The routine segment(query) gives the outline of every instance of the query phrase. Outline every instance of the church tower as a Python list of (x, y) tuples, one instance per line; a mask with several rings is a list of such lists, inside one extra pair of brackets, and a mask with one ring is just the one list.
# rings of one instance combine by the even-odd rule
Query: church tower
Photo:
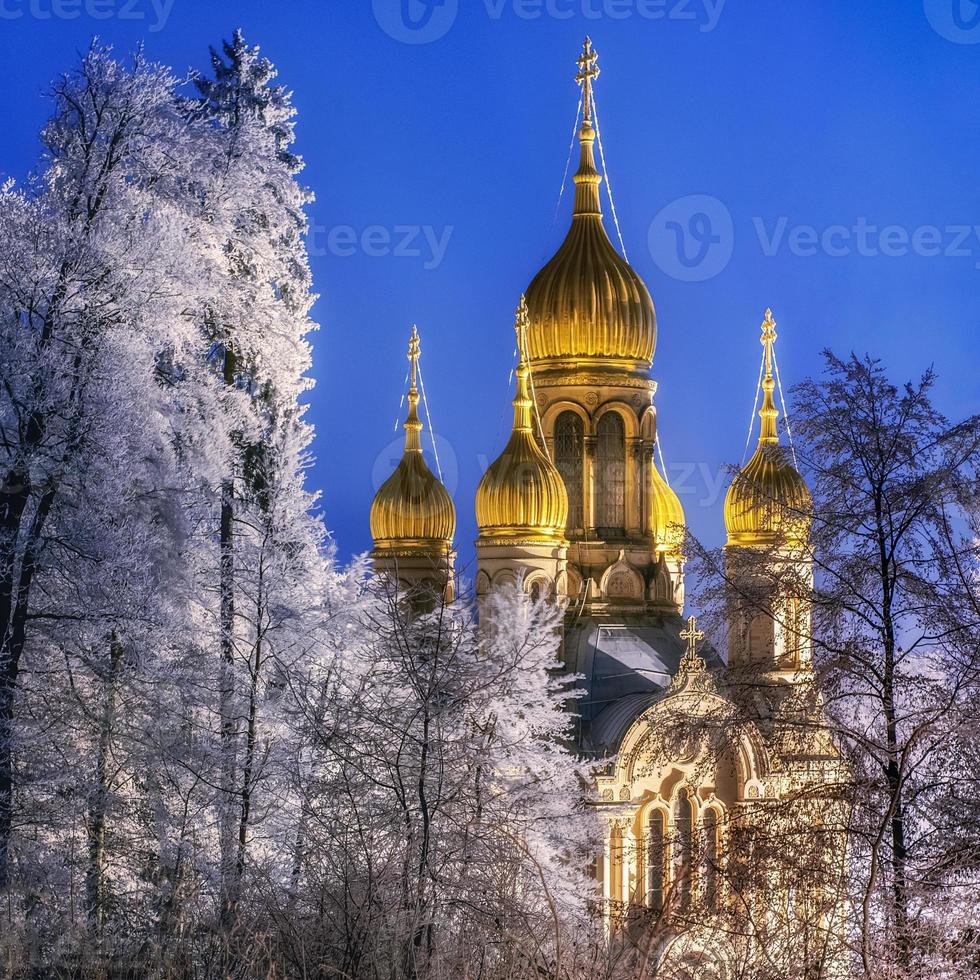
[(520, 358), (516, 373), (513, 431), (504, 451), (487, 470), (477, 488), (476, 515), (479, 528), (477, 594), (484, 597), (492, 588), (514, 583), (521, 577), (525, 589), (533, 594), (565, 596), (567, 591), (567, 544), (565, 532), (568, 516), (568, 498), (561, 476), (535, 436), (527, 346), (527, 308), (523, 298), (515, 319)]
[(813, 573), (808, 544), (812, 502), (808, 487), (795, 466), (791, 453), (780, 442), (777, 422), (779, 414), (775, 404), (774, 349), (778, 334), (771, 310), (767, 309), (762, 327), (764, 355), (760, 440), (757, 449), (746, 466), (739, 471), (728, 491), (724, 509), (727, 533), (726, 560), (728, 575), (736, 594), (730, 627), (729, 662), (730, 671), (795, 674), (811, 664), (810, 606), (805, 597), (812, 591)]
[[(599, 140), (594, 85), (600, 71), (591, 41), (586, 38), (575, 78), (582, 91), (582, 121), (578, 133), (579, 157), (570, 227), (562, 245), (528, 285), (518, 331), (521, 350), (514, 436), (504, 456), (488, 471), (478, 495), (478, 596), (523, 570), (529, 591), (539, 581), (568, 598), (563, 652), (566, 669), (586, 676), (589, 696), (578, 703), (582, 745), (602, 753), (620, 735), (635, 701), (667, 689), (686, 649), (678, 636), (684, 625), (685, 516), (679, 499), (656, 466), (657, 418), (653, 402), (657, 387), (650, 374), (658, 334), (654, 304), (645, 283), (611, 242), (604, 225), (595, 147)], [(507, 462), (516, 451), (523, 455), (524, 475)]]
[(532, 280), (526, 293), (529, 314), (528, 343), (532, 383), (546, 447), (566, 486), (569, 504), (566, 533), (569, 543), (568, 593), (583, 614), (602, 617), (656, 610), (678, 614), (683, 610), (684, 514), (680, 502), (655, 465), (657, 422), (653, 401), (657, 386), (650, 376), (658, 331), (654, 305), (645, 283), (612, 244), (604, 226), (595, 149), (597, 138), (593, 84), (599, 74), (596, 52), (587, 38), (575, 78), (582, 89), (583, 121), (578, 135), (580, 150), (571, 227), (557, 253)]
[(440, 595), (448, 601), (452, 601), (454, 590), (454, 562), (453, 539), (456, 523), (455, 509), (449, 493), (425, 462), (421, 441), (422, 423), (418, 414), (419, 396), (418, 377), (421, 346), (418, 331), (414, 326), (409, 345), (410, 381), (403, 456), (395, 470), (379, 489), (371, 505), (370, 526), (374, 547), (371, 556), (376, 571), (415, 604), (426, 605)]

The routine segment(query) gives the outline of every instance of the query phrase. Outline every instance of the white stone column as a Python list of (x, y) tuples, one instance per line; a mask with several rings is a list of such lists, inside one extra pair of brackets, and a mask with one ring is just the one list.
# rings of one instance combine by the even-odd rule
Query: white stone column
[(630, 873), (635, 870), (636, 852), (636, 842), (632, 827), (632, 817), (624, 817), (620, 819), (621, 861), (620, 900), (623, 904), (624, 917), (628, 912), (632, 896), (631, 881), (636, 876)]
[(606, 818), (604, 836), (603, 851), (601, 856), (603, 889), (602, 894), (602, 912), (604, 933), (607, 940), (611, 937), (611, 909), (613, 881), (613, 863), (614, 859), (613, 846), (613, 828), (614, 824), (612, 820)]

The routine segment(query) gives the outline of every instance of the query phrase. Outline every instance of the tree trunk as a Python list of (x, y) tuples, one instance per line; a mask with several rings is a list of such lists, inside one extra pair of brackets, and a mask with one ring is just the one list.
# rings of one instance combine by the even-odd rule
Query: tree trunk
[(257, 717), (259, 690), (259, 681), (262, 664), (261, 599), (261, 577), (259, 591), (260, 596), (257, 620), (257, 632), (250, 672), (249, 699), (245, 748), (241, 786), (241, 807), (238, 834), (237, 853), (235, 873), (235, 895), (239, 894), (243, 882), (246, 864), (248, 832), (251, 808), (257, 737)]
[[(26, 624), (31, 590), (36, 569), (40, 536), (49, 516), (57, 490), (57, 484), (53, 483), (42, 495), (25, 534), (21, 525), (31, 491), (26, 470), (8, 474), (4, 489), (10, 494), (0, 507), (0, 525), (3, 535), (0, 569), (0, 888), (6, 888), (9, 882), (9, 855), (12, 826), (14, 785), (13, 762), (14, 708), (20, 663), (26, 639)], [(17, 554), (19, 544), (22, 551), (18, 569)]]
[(95, 778), (89, 804), (88, 835), (88, 866), (86, 878), (87, 915), (90, 929), (97, 942), (101, 941), (105, 915), (105, 838), (110, 785), (109, 760), (116, 708), (119, 674), (122, 661), (122, 647), (116, 635), (112, 634), (109, 639), (109, 672), (104, 683), (104, 697), (97, 750)]
[[(222, 922), (228, 927), (234, 914), (235, 836), (235, 808), (233, 804), (235, 789), (237, 727), (234, 702), (235, 690), (234, 667), (235, 637), (235, 565), (234, 510), (235, 495), (234, 472), (222, 483), (219, 538), (220, 636), (220, 706), (222, 784), (220, 826), (222, 905)], [(225, 384), (231, 388), (235, 379), (235, 357), (229, 349), (225, 354), (223, 371)]]
[(884, 503), (880, 492), (876, 496), (875, 507), (882, 593), (883, 665), (882, 705), (886, 724), (886, 774), (890, 803), (890, 829), (892, 852), (892, 893), (898, 961), (903, 968), (908, 966), (910, 948), (908, 930), (907, 846), (905, 825), (904, 786), (902, 780), (895, 686), (897, 644), (892, 614), (895, 584), (884, 513)]

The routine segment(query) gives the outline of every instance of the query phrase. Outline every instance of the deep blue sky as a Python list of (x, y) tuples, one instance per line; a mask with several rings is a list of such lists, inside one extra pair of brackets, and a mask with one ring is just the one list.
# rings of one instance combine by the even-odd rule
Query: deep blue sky
[[(148, 53), (180, 70), (207, 67), (207, 49), (240, 25), (277, 65), (298, 106), (299, 149), (308, 164), (303, 178), (316, 194), (312, 263), (319, 300), (312, 402), (318, 464), (311, 474), (343, 556), (369, 547), (368, 510), (374, 488), (397, 456), (390, 448), (405, 370), (404, 351), (411, 322), (420, 324), (429, 399), (459, 517), (458, 542), (464, 561), (472, 557), (474, 491), (482, 470), (503, 445), (510, 423), (508, 376), (513, 362), (512, 312), (523, 288), (560, 242), (568, 222), (569, 198), (556, 224), (553, 219), (578, 97), (571, 78), (583, 36), (590, 32), (600, 55), (599, 110), (607, 161), (629, 258), (652, 290), (661, 330), (654, 371), (668, 469), (696, 533), (712, 544), (721, 542), (725, 465), (741, 458), (755, 384), (761, 314), (771, 304), (781, 327), (779, 350), (784, 384), (819, 369), (818, 350), (875, 352), (899, 380), (934, 363), (940, 374), (937, 402), (952, 416), (968, 414), (980, 404), (980, 25), (972, 0), (912, 0), (907, 3), (762, 0), (664, 0), (446, 0), (422, 29), (405, 28), (398, 0), (231, 2), (183, 0), (0, 0), (0, 55), (5, 81), (0, 111), (0, 174), (23, 177), (35, 163), (48, 83), (98, 34), (123, 51), (144, 40)], [(679, 262), (670, 221), (688, 229), (696, 213), (707, 213), (715, 241), (692, 271)], [(853, 230), (860, 222), (875, 229), (809, 244), (833, 225)], [(425, 236), (449, 241), (439, 262)], [(424, 18), (421, 0), (409, 0), (409, 14)], [(422, 229), (406, 247), (403, 225)], [(351, 250), (346, 227), (360, 238)]]

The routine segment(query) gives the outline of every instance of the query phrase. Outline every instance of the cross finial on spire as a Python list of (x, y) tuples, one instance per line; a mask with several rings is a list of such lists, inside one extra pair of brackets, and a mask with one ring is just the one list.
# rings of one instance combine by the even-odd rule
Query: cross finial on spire
[(778, 338), (776, 322), (773, 317), (772, 310), (768, 307), (765, 312), (765, 317), (762, 327), (762, 335), (761, 342), (765, 350), (766, 362), (766, 376), (771, 378), (773, 369), (773, 352), (775, 343)]
[(587, 36), (584, 41), (582, 53), (578, 59), (579, 70), (574, 80), (583, 88), (583, 121), (587, 126), (592, 124), (592, 84), (600, 76), (600, 70), (597, 64), (598, 55), (593, 48), (591, 38)]
[(705, 633), (697, 628), (697, 621), (696, 617), (692, 615), (688, 620), (688, 628), (684, 630), (680, 633), (680, 637), (688, 641), (688, 644), (686, 656), (692, 660), (697, 658), (697, 646), (700, 640), (704, 639)]
[(779, 413), (776, 407), (774, 396), (776, 381), (774, 377), (774, 347), (777, 337), (776, 322), (773, 317), (772, 310), (767, 307), (762, 325), (761, 343), (764, 349), (763, 403), (759, 414), (762, 421), (760, 433), (760, 445), (776, 444), (779, 440), (777, 422)]
[(410, 387), (414, 389), (417, 385), (418, 364), (421, 352), (420, 337), (417, 329), (417, 325), (413, 325), (408, 352), (408, 357), (411, 367), (411, 382)]
[(517, 343), (520, 362), (524, 362), (528, 356), (527, 345), (527, 338), (530, 321), (529, 310), (526, 299), (526, 296), (522, 293), (519, 305), (515, 313), (515, 329), (517, 337)]
[(405, 452), (421, 452), (421, 433), (422, 425), (418, 415), (418, 408), (420, 397), (417, 385), (418, 381), (418, 365), (421, 352), (420, 337), (416, 325), (413, 325), (408, 350), (408, 357), (410, 364), (410, 383), (408, 393), (408, 412), (404, 425), (406, 435)]

